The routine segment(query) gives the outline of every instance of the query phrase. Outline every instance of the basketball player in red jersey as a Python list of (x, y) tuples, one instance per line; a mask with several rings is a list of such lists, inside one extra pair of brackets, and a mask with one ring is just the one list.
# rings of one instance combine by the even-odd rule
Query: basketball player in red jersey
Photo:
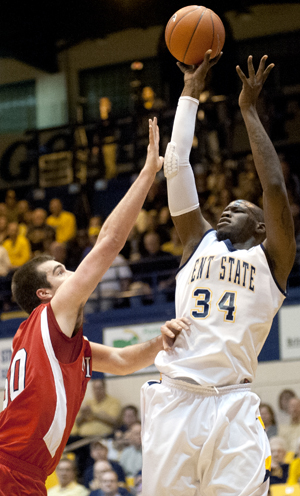
[(188, 327), (188, 320), (175, 319), (162, 326), (162, 335), (148, 342), (119, 349), (112, 348), (96, 343), (90, 343), (83, 336), (82, 325), (84, 304), (123, 246), (141, 208), (157, 172), (161, 169), (163, 160), (159, 155), (159, 132), (156, 120), (149, 121), (149, 142), (146, 163), (135, 182), (104, 224), (94, 247), (74, 273), (66, 270), (64, 266), (46, 255), (31, 260), (15, 273), (12, 288), (15, 299), (24, 310), (30, 314), (27, 320), (22, 323), (13, 340), (13, 353), (7, 376), (3, 410), (0, 415), (0, 496), (25, 495), (37, 496), (46, 495), (45, 482), (47, 476), (53, 472), (60, 459), (85, 393), (92, 370), (123, 375), (128, 374), (152, 364), (158, 351), (170, 345), (175, 331)]

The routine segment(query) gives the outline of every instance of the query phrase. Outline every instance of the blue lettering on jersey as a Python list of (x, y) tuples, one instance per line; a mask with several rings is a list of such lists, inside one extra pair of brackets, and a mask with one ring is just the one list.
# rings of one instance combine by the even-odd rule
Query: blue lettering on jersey
[[(256, 268), (247, 262), (234, 257), (232, 255), (221, 257), (219, 275), (219, 280), (223, 280), (250, 290), (254, 292), (255, 289), (254, 280), (256, 273)], [(214, 262), (215, 256), (206, 256), (197, 258), (194, 264), (189, 282), (190, 283), (200, 279), (205, 280), (209, 279), (212, 265)]]
[(194, 266), (190, 280), (190, 283), (196, 280), (202, 279), (202, 275), (204, 279), (209, 279), (210, 275), (210, 267), (211, 263), (215, 257), (214, 256), (210, 256), (208, 257), (201, 257), (196, 260)]
[(256, 273), (256, 268), (248, 263), (239, 259), (236, 259), (231, 256), (223, 256), (220, 262), (220, 266), (219, 279), (223, 280), (227, 279), (227, 281), (242, 287), (246, 287), (250, 290), (254, 292), (255, 288), (254, 283), (254, 276)]

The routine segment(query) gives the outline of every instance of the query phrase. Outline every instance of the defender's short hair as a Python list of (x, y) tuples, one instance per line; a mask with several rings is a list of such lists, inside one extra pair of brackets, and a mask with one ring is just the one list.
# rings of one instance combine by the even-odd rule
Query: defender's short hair
[(29, 314), (38, 306), (41, 302), (36, 294), (36, 291), (41, 288), (51, 288), (51, 284), (49, 283), (45, 272), (37, 270), (39, 266), (49, 260), (53, 260), (53, 257), (46, 255), (42, 255), (32, 259), (19, 268), (14, 274), (12, 280), (12, 293), (15, 300), (22, 309)]

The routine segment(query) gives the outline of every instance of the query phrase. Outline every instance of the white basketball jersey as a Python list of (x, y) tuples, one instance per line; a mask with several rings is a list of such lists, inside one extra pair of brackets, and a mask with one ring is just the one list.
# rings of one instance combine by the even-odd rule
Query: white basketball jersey
[(282, 304), (285, 296), (276, 283), (271, 273), (262, 244), (247, 250), (236, 250), (229, 240), (218, 242), (215, 231), (210, 230), (204, 236), (194, 253), (178, 272), (176, 280), (176, 317), (188, 317), (191, 322), (190, 332), (183, 331), (178, 337), (174, 347), (170, 352), (161, 351), (157, 356), (155, 363), (159, 371), (172, 378), (180, 378), (195, 381), (204, 386), (223, 386), (242, 383), (246, 380), (252, 383), (257, 367), (257, 358), (268, 335), (274, 317)]

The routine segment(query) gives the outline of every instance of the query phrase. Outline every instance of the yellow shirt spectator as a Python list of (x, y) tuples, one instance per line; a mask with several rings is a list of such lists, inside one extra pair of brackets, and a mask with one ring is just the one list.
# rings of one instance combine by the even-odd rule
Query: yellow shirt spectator
[(287, 482), (288, 485), (294, 485), (300, 482), (300, 458), (295, 458), (291, 463), (289, 469), (289, 474)]
[(14, 222), (8, 223), (8, 237), (3, 243), (4, 248), (7, 250), (11, 265), (13, 269), (17, 268), (21, 266), (28, 261), (31, 257), (31, 253), (30, 244), (28, 240), (25, 236), (19, 234), (19, 228), (18, 223)]
[(61, 200), (55, 198), (50, 201), (49, 208), (51, 215), (47, 219), (47, 224), (53, 227), (56, 231), (56, 241), (60, 243), (65, 243), (71, 239), (76, 236), (76, 220), (75, 216), (71, 212), (63, 211)]
[[(101, 379), (95, 379), (91, 381), (94, 398), (86, 401), (80, 410), (76, 420), (77, 430), (77, 434), (82, 437), (99, 435), (100, 436), (106, 436), (112, 434), (113, 431), (121, 413), (121, 404), (119, 400), (107, 394), (106, 393), (105, 381)], [(73, 430), (71, 434), (75, 434)]]

